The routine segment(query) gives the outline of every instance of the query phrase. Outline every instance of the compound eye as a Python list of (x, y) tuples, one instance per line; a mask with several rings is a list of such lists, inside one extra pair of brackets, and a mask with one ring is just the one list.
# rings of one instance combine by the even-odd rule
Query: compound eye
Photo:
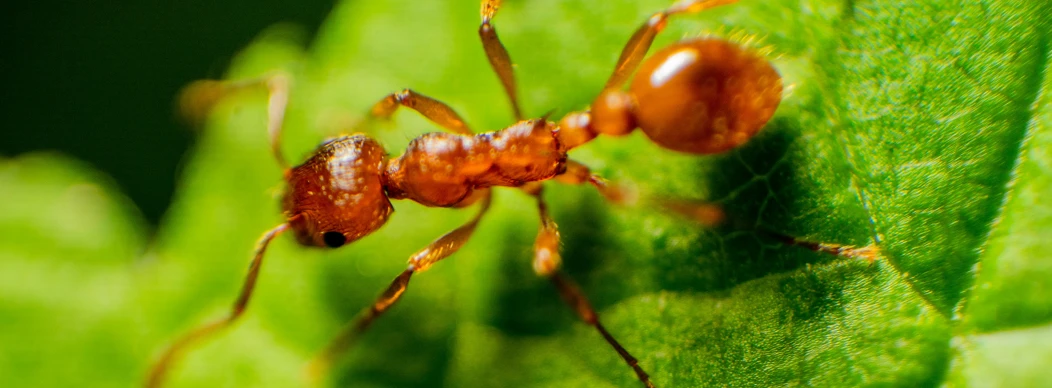
[(326, 245), (331, 248), (336, 248), (340, 247), (345, 244), (347, 239), (342, 233), (333, 231), (323, 233), (323, 240)]

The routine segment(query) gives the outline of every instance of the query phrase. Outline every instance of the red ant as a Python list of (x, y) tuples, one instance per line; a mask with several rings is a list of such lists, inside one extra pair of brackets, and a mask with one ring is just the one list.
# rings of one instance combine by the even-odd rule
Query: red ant
[[(567, 152), (601, 135), (621, 136), (639, 128), (655, 143), (672, 150), (695, 154), (719, 153), (743, 144), (764, 127), (781, 101), (782, 81), (777, 71), (762, 56), (733, 43), (713, 38), (685, 40), (662, 49), (643, 62), (643, 58), (670, 16), (698, 12), (738, 0), (683, 0), (649, 18), (628, 40), (603, 91), (596, 97), (589, 111), (570, 113), (556, 123), (545, 118), (523, 120), (517, 99), (511, 59), (491, 24), (501, 0), (482, 0), (479, 34), (490, 63), (502, 83), (518, 122), (500, 131), (473, 134), (458, 114), (445, 104), (408, 89), (389, 95), (373, 106), (370, 119), (389, 118), (401, 106), (413, 109), (450, 133), (429, 133), (412, 140), (404, 154), (391, 160), (378, 142), (362, 134), (334, 138), (321, 145), (305, 163), (291, 168), (281, 155), (279, 140), (289, 86), (287, 77), (279, 74), (257, 82), (269, 87), (268, 126), (272, 150), (279, 164), (284, 167), (288, 189), (283, 200), (286, 222), (262, 234), (242, 289), (229, 316), (188, 333), (168, 348), (151, 370), (145, 386), (160, 386), (173, 360), (191, 344), (226, 328), (242, 315), (250, 299), (268, 243), (289, 229), (302, 245), (336, 248), (360, 239), (384, 225), (393, 210), (389, 199), (407, 199), (432, 207), (462, 207), (481, 202), (479, 212), (469, 222), (444, 235), (410, 257), (407, 267), (388, 287), (315, 361), (315, 372), (324, 369), (378, 318), (402, 297), (413, 274), (422, 271), (459, 250), (471, 236), (490, 203), (490, 188), (498, 186), (522, 188), (536, 197), (541, 221), (535, 244), (534, 272), (552, 281), (562, 297), (584, 322), (594, 327), (633, 370), (645, 387), (654, 386), (639, 362), (607, 330), (577, 285), (560, 272), (559, 232), (542, 199), (540, 182), (552, 180), (573, 184), (590, 183), (612, 202), (624, 201), (625, 194), (591, 173), (586, 166), (568, 159)], [(720, 213), (712, 205), (667, 204), (669, 208), (714, 222)], [(248, 85), (203, 81), (191, 89), (190, 96), (221, 95), (223, 90)], [(639, 69), (627, 92), (620, 87)]]

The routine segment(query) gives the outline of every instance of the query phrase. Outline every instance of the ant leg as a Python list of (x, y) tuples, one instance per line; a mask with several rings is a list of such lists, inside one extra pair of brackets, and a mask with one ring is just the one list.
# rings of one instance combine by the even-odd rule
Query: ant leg
[(219, 100), (233, 93), (247, 89), (265, 86), (268, 91), (267, 116), (267, 126), (272, 152), (278, 164), (284, 169), (288, 170), (290, 166), (284, 158), (280, 150), (280, 137), (286, 111), (290, 86), (290, 78), (287, 74), (279, 72), (271, 75), (256, 79), (241, 81), (229, 81), (201, 80), (193, 82), (187, 86), (180, 92), (179, 107), (181, 115), (196, 124), (200, 124)]
[[(609, 201), (618, 205), (633, 205), (638, 202), (638, 195), (623, 187), (614, 186), (609, 184), (602, 178), (592, 173), (588, 167), (578, 162), (571, 160), (567, 160), (567, 168), (564, 173), (555, 177), (556, 181), (567, 184), (579, 184), (588, 183), (594, 186)], [(809, 241), (800, 239), (765, 229), (759, 229), (758, 233), (768, 236), (788, 245), (799, 246), (817, 252), (822, 252), (842, 257), (858, 259), (864, 259), (871, 263), (880, 258), (880, 250), (878, 246), (872, 245), (861, 247), (831, 243)], [(651, 199), (655, 205), (666, 212), (685, 217), (704, 226), (716, 226), (725, 218), (723, 210), (717, 205), (709, 203), (688, 200), (668, 198)]]
[(639, 365), (638, 360), (629, 353), (605, 328), (600, 321), (598, 315), (578, 286), (570, 279), (560, 272), (561, 258), (559, 251), (560, 239), (557, 225), (550, 216), (539, 189), (535, 195), (537, 200), (540, 217), (540, 229), (534, 246), (535, 254), (533, 265), (535, 273), (552, 281), (563, 299), (586, 324), (593, 326), (633, 370), (639, 379), (646, 387), (653, 388), (654, 386), (646, 372)]
[[(609, 184), (606, 180), (595, 174), (586, 166), (574, 160), (567, 160), (567, 168), (564, 173), (553, 178), (560, 183), (577, 185), (587, 183), (593, 185), (609, 202), (623, 206), (636, 206), (640, 201), (638, 193), (626, 187)], [(724, 213), (718, 205), (702, 202), (669, 198), (649, 198), (647, 202), (667, 212), (685, 217), (706, 226), (715, 226), (724, 220)]]
[(624, 187), (617, 186), (608, 184), (606, 180), (591, 172), (590, 168), (579, 162), (568, 159), (566, 162), (566, 170), (561, 174), (553, 178), (560, 183), (578, 185), (588, 183), (594, 187), (609, 201), (618, 205), (635, 205), (638, 201), (638, 194)]
[(620, 87), (624, 82), (636, 69), (649, 49), (656, 35), (666, 27), (667, 17), (678, 14), (695, 13), (718, 6), (737, 2), (737, 0), (681, 0), (665, 10), (654, 14), (636, 31), (625, 45), (612, 74), (603, 89), (614, 89)]
[(501, 0), (482, 0), (480, 12), (482, 21), (478, 32), (488, 59), (493, 69), (500, 79), (512, 106), (515, 119), (521, 121), (523, 117), (517, 96), (516, 85), (511, 59), (506, 49), (501, 42), (491, 22), (500, 6)]
[(255, 286), (265, 251), (270, 242), (289, 227), (289, 223), (284, 223), (268, 231), (260, 238), (255, 249), (254, 257), (251, 262), (240, 293), (232, 308), (230, 315), (218, 321), (203, 325), (184, 335), (168, 347), (150, 370), (144, 386), (151, 388), (161, 386), (170, 367), (191, 345), (207, 338), (217, 333), (221, 330), (229, 326), (242, 315), (248, 304)]
[(865, 259), (871, 264), (880, 258), (880, 249), (876, 244), (862, 247), (830, 243), (817, 242), (804, 240), (768, 230), (761, 230), (760, 233), (767, 235), (788, 245), (799, 246), (817, 252), (827, 253), (837, 256), (856, 259)]
[(482, 217), (490, 207), (491, 197), (488, 193), (482, 200), (481, 206), (475, 217), (465, 224), (435, 240), (426, 247), (412, 255), (408, 261), (407, 269), (397, 276), (372, 305), (366, 308), (312, 361), (308, 367), (308, 378), (313, 382), (318, 382), (337, 358), (347, 351), (372, 323), (400, 299), (407, 287), (412, 273), (425, 271), (433, 264), (451, 255), (457, 251), (466, 243), (473, 233)]
[(413, 109), (432, 122), (453, 133), (464, 135), (472, 135), (473, 133), (463, 119), (450, 107), (442, 102), (409, 89), (405, 89), (399, 92), (390, 94), (374, 105), (371, 109), (368, 120), (383, 119), (389, 119), (397, 110), (401, 106)]

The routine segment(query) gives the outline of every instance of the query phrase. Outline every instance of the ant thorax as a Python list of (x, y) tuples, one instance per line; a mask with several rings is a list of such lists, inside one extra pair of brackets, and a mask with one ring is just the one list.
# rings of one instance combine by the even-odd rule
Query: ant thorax
[(364, 135), (358, 134), (332, 139), (322, 144), (306, 162), (288, 171), (288, 187), (284, 201), (286, 215), (299, 242), (305, 245), (337, 247), (356, 240), (376, 230), (385, 223), (393, 209), (385, 193), (381, 176), (385, 154), (380, 144)]
[(565, 170), (566, 153), (561, 150), (554, 134), (556, 126), (546, 119), (522, 121), (502, 130), (470, 136), (446, 133), (429, 133), (412, 140), (404, 154), (388, 163), (385, 176), (388, 196), (395, 199), (409, 199), (425, 205), (443, 207), (456, 206), (470, 196), (475, 189), (497, 186), (516, 187), (528, 182), (542, 181), (552, 178)]

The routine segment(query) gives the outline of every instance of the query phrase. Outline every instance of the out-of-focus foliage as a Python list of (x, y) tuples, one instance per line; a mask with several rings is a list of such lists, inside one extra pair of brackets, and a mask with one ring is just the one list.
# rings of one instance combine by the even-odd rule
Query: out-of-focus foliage
[[(1052, 365), (1051, 242), (1041, 234), (1052, 225), (1052, 208), (1039, 197), (1052, 191), (1052, 84), (1049, 65), (1052, 5), (1031, 1), (910, 3), (754, 0), (672, 20), (656, 45), (699, 34), (713, 34), (772, 48), (772, 60), (790, 87), (773, 123), (744, 148), (713, 157), (684, 156), (659, 149), (640, 135), (597, 141), (572, 155), (613, 180), (637, 186), (645, 193), (711, 200), (724, 206), (731, 220), (711, 230), (649, 209), (611, 209), (590, 188), (550, 185), (546, 193), (563, 233), (566, 270), (581, 283), (611, 330), (662, 386), (882, 385), (1037, 386)], [(277, 202), (281, 173), (267, 152), (262, 94), (247, 93), (220, 103), (185, 168), (177, 199), (153, 243), (146, 244), (138, 216), (104, 178), (61, 156), (31, 155), (0, 163), (0, 379), (10, 386), (126, 386), (137, 382), (161, 347), (191, 327), (224, 313), (233, 299), (257, 234), (281, 222)], [(381, 320), (340, 364), (330, 383), (359, 386), (635, 386), (633, 374), (595, 332), (576, 321), (548, 283), (532, 275), (529, 252), (537, 226), (535, 205), (522, 193), (502, 189), (475, 238), (458, 254), (415, 278), (403, 302)], [(497, 129), (510, 123), (510, 109), (476, 39), (477, 6), (407, 2), (344, 2), (308, 49), (290, 28), (275, 27), (239, 55), (229, 77), (243, 80), (280, 68), (295, 75), (284, 150), (292, 157), (304, 157), (318, 141), (347, 127), (381, 96), (407, 86), (450, 103), (477, 129)], [(471, 210), (430, 209), (397, 202), (395, 216), (383, 230), (344, 249), (324, 251), (299, 248), (286, 236), (272, 245), (249, 314), (235, 328), (191, 353), (172, 373), (172, 386), (302, 386), (304, 364), (403, 268), (406, 256), (471, 217)], [(600, 1), (508, 1), (495, 23), (516, 64), (525, 107), (531, 116), (584, 108), (602, 85), (624, 41), (646, 16), (668, 4), (655, 0), (613, 6)], [(880, 247), (884, 255), (873, 264), (785, 246), (754, 232), (763, 228), (811, 240)], [(399, 114), (397, 124), (373, 131), (393, 153), (433, 126), (412, 114)]]

